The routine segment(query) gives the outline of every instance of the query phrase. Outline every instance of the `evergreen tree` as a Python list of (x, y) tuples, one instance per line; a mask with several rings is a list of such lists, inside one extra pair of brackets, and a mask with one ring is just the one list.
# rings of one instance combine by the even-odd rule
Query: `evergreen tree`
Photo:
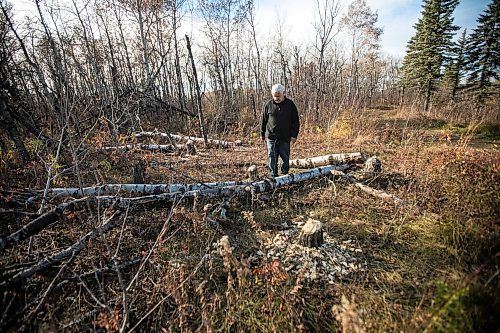
[(453, 45), (452, 38), (458, 27), (453, 25), (453, 18), (452, 14), (460, 0), (424, 0), (422, 14), (422, 16), (415, 26), (416, 32), (414, 36), (408, 42), (406, 55), (403, 61), (403, 77), (402, 81), (403, 85), (417, 90), (420, 95), (425, 97), (424, 109), (427, 111), (429, 107), (432, 95), (437, 89), (440, 80), (442, 76), (443, 66), (449, 58), (451, 49)]
[(478, 109), (483, 106), (486, 98), (491, 94), (498, 93), (500, 70), (500, 0), (493, 0), (481, 16), (477, 19), (478, 25), (471, 34), (467, 46), (467, 61), (469, 73), (468, 78), (468, 83), (472, 86), (476, 96), (477, 105)]
[(452, 54), (450, 59), (446, 65), (442, 82), (442, 86), (445, 91), (449, 93), (451, 100), (454, 101), (461, 82), (465, 75), (466, 64), (465, 61), (465, 54), (468, 40), (466, 30), (465, 28), (461, 36), (455, 45), (452, 50)]

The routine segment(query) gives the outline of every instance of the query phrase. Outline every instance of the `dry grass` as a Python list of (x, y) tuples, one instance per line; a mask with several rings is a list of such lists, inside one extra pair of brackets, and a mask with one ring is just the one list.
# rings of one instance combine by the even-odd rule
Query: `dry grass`
[[(407, 200), (407, 206), (396, 207), (372, 197), (337, 179), (319, 180), (277, 191), (265, 197), (232, 199), (227, 221), (207, 218), (220, 202), (212, 200), (181, 203), (175, 206), (132, 210), (121, 226), (103, 238), (90, 242), (84, 252), (66, 264), (36, 275), (25, 285), (11, 287), (2, 294), (2, 326), (10, 330), (25, 330), (115, 331), (126, 322), (127, 330), (153, 331), (250, 332), (371, 332), (375, 331), (482, 332), (499, 330), (499, 228), (500, 158), (495, 137), (474, 146), (479, 127), (467, 132), (451, 129), (457, 137), (436, 134), (436, 129), (448, 126), (442, 121), (399, 110), (370, 110), (360, 114), (343, 116), (328, 127), (304, 125), (299, 144), (292, 151), (292, 159), (338, 152), (361, 151), (368, 155), (377, 155), (383, 162), (383, 173), (366, 183)], [(175, 156), (137, 152), (102, 154), (92, 151), (81, 176), (87, 184), (130, 182), (132, 165), (139, 159), (146, 161), (146, 182), (193, 182), (244, 179), (246, 166), (258, 163), (264, 176), (264, 147), (250, 131), (231, 135), (253, 143), (245, 151), (201, 150), (199, 157)], [(264, 240), (272, 239), (281, 225), (311, 216), (322, 221), (329, 236), (363, 250), (359, 257), (367, 266), (367, 270), (329, 284), (305, 279), (306, 266), (296, 274), (286, 271), (281, 262), (256, 256)], [(34, 262), (71, 244), (98, 223), (102, 211), (86, 210), (69, 216), (33, 238), (5, 251), (0, 262), (5, 271), (23, 267), (27, 261)], [(35, 163), (27, 168), (14, 170), (15, 160), (4, 153), (2, 164), (10, 166), (2, 178), (3, 188), (43, 187), (45, 170)], [(29, 219), (2, 217), (1, 234), (12, 232)], [(94, 270), (113, 265), (113, 257), (121, 263), (137, 258), (148, 258), (145, 262), (99, 273)], [(76, 185), (75, 175), (69, 172), (58, 177), (59, 184)], [(49, 287), (55, 277), (55, 287)]]

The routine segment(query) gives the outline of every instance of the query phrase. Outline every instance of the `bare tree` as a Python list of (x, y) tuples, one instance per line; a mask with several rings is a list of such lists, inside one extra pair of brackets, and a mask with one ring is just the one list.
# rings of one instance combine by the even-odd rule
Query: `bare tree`
[(342, 18), (341, 22), (343, 27), (347, 32), (350, 37), (350, 47), (351, 51), (350, 64), (350, 70), (348, 83), (348, 95), (349, 99), (356, 100), (361, 97), (360, 92), (362, 80), (360, 76), (361, 68), (361, 62), (364, 61), (369, 64), (374, 62), (378, 57), (378, 51), (380, 47), (380, 37), (382, 33), (382, 29), (375, 26), (378, 19), (378, 14), (371, 11), (365, 0), (355, 0), (348, 8), (347, 12)]
[(316, 83), (315, 106), (315, 115), (318, 120), (320, 116), (320, 105), (322, 98), (326, 93), (324, 89), (325, 81), (326, 77), (325, 72), (325, 57), (328, 47), (339, 31), (334, 31), (335, 24), (340, 11), (340, 3), (336, 1), (320, 0), (316, 0), (317, 17), (314, 26), (316, 33), (316, 40), (315, 44), (318, 55), (318, 73)]

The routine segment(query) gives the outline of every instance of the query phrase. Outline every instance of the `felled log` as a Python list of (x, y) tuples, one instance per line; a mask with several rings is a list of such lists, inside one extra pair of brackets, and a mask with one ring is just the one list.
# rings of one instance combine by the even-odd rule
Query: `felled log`
[(77, 188), (51, 188), (47, 194), (50, 197), (54, 197), (58, 198), (65, 197), (72, 197), (76, 198), (90, 196), (98, 196), (116, 194), (120, 192), (124, 192), (132, 194), (157, 194), (169, 192), (169, 185), (163, 184), (106, 184), (108, 185), (103, 185), (91, 187)]
[(381, 199), (387, 202), (394, 202), (395, 206), (400, 206), (405, 204), (404, 200), (403, 200), (392, 194), (389, 194), (381, 190), (378, 190), (371, 187), (363, 184), (359, 182), (356, 178), (341, 171), (336, 170), (332, 170), (331, 173), (335, 175), (340, 176), (346, 179), (359, 189), (373, 196)]
[(303, 159), (298, 159), (290, 160), (290, 167), (295, 168), (312, 168), (320, 166), (329, 165), (351, 163), (357, 163), (364, 162), (364, 158), (361, 152), (354, 152), (356, 153), (338, 154), (333, 154)]
[(119, 222), (122, 222), (120, 210), (116, 210), (112, 215), (105, 220), (101, 226), (88, 233), (71, 246), (60, 252), (52, 256), (46, 258), (26, 269), (16, 274), (9, 279), (0, 283), (0, 287), (3, 287), (11, 285), (23, 279), (30, 277), (40, 271), (55, 264), (72, 257), (76, 255), (84, 249), (90, 240), (92, 240), (106, 233), (119, 224)]
[[(102, 196), (92, 197), (92, 199), (98, 201), (102, 208), (112, 206), (123, 208), (124, 207), (140, 205), (156, 202), (171, 202), (175, 200), (186, 198), (210, 198), (235, 195), (241, 195), (252, 192), (257, 193), (261, 193), (289, 185), (312, 179), (326, 176), (330, 174), (332, 170), (338, 170), (343, 171), (349, 168), (349, 165), (334, 165), (321, 167), (294, 174), (290, 174), (251, 183), (245, 183), (233, 185), (226, 185), (230, 182), (204, 184), (203, 188), (191, 189), (200, 184), (184, 184), (186, 191), (182, 191), (137, 197), (127, 198), (112, 196)], [(211, 189), (205, 186), (211, 184)]]
[(247, 181), (239, 181), (217, 182), (208, 183), (186, 184), (170, 184), (170, 190), (171, 194), (175, 194), (175, 192), (182, 192), (184, 196), (188, 197), (193, 196), (205, 196), (214, 197), (235, 192), (249, 192), (253, 191), (260, 193), (284, 186), (328, 175), (331, 170), (345, 170), (350, 167), (347, 165), (338, 165), (334, 166), (326, 166), (313, 169), (294, 174), (290, 174), (255, 182)]
[(299, 242), (302, 246), (309, 247), (318, 247), (322, 245), (324, 241), (323, 236), (322, 224), (320, 221), (312, 219), (308, 219), (302, 228), (299, 238)]
[(169, 153), (175, 152), (179, 150), (187, 150), (187, 147), (184, 145), (180, 145), (174, 146), (170, 144), (163, 145), (151, 144), (126, 144), (128, 145), (114, 146), (104, 147), (101, 149), (108, 151), (118, 151), (122, 152), (134, 150), (147, 150), (158, 151), (162, 152)]
[[(204, 144), (204, 139), (195, 137), (178, 134), (171, 134), (163, 133), (155, 131), (150, 132), (146, 132), (138, 132), (133, 135), (138, 138), (143, 137), (151, 137), (158, 136), (166, 138), (170, 135), (170, 137), (176, 140), (185, 141), (191, 140), (196, 143), (200, 143)], [(211, 147), (222, 148), (226, 148), (238, 146), (242, 145), (242, 142), (239, 140), (233, 142), (220, 140), (211, 139), (207, 139), (207, 144)]]
[[(238, 146), (241, 146), (242, 144), (241, 140), (237, 140), (233, 142), (221, 140), (211, 139), (207, 139), (207, 144), (211, 147), (222, 148), (226, 148)], [(185, 140), (183, 141), (191, 140), (195, 142), (202, 143), (204, 143), (204, 139), (190, 136), (180, 135), (171, 134), (172, 138), (173, 138), (177, 140)]]

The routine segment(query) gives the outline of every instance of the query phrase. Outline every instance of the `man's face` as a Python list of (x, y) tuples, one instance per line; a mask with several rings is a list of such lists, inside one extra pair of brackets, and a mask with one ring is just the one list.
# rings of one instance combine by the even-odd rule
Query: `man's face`
[(273, 95), (273, 100), (277, 103), (281, 103), (284, 99), (284, 93), (282, 92), (274, 92)]

